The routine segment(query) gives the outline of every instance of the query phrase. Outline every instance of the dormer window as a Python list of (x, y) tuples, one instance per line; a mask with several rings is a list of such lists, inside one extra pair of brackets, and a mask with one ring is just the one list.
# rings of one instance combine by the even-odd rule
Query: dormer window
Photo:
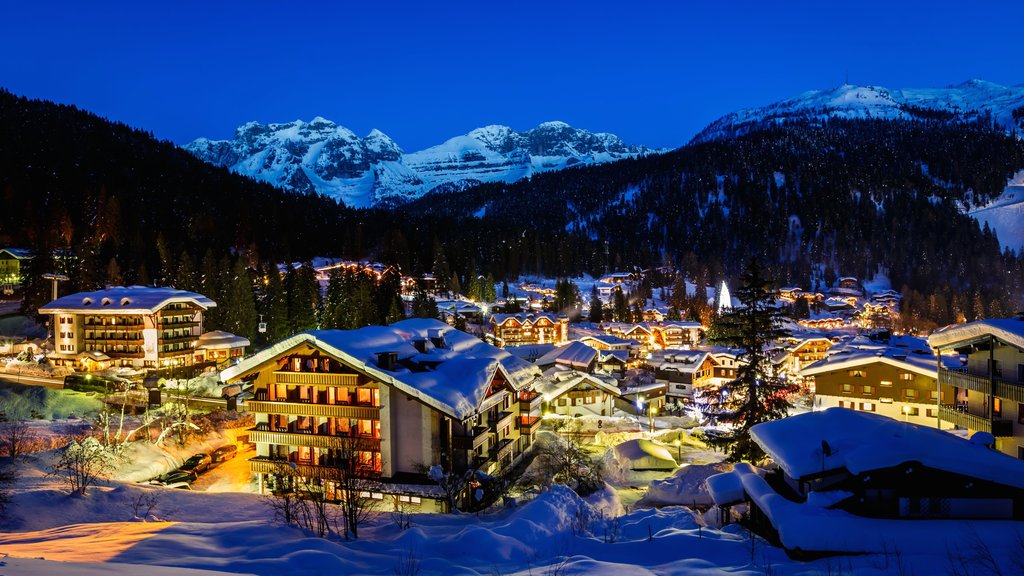
[(121, 305), (122, 307), (127, 306), (131, 304), (131, 300), (129, 298), (125, 297), (121, 299)]
[(108, 306), (112, 303), (110, 299), (108, 298), (103, 298), (101, 302), (102, 305), (104, 306)]

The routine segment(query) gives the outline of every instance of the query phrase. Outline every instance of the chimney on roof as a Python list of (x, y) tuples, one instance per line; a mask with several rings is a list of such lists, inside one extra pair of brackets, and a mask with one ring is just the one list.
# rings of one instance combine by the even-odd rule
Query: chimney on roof
[(387, 351), (389, 352), (377, 352), (377, 364), (380, 369), (387, 371), (394, 371), (397, 363), (397, 352)]
[(437, 348), (445, 348), (445, 341), (443, 333), (441, 329), (430, 329), (428, 333), (431, 343)]
[(425, 353), (427, 350), (427, 345), (428, 339), (424, 338), (417, 338), (412, 341), (412, 343), (416, 349), (420, 353)]

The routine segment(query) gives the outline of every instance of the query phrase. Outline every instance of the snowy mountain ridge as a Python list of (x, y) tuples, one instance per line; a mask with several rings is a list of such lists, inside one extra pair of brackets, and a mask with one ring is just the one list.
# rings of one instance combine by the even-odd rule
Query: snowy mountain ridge
[(757, 128), (795, 120), (821, 121), (833, 118), (856, 119), (926, 119), (956, 121), (969, 121), (987, 114), (996, 122), (1008, 130), (1024, 131), (1024, 85), (1010, 86), (974, 79), (947, 88), (893, 89), (877, 86), (859, 86), (847, 84), (828, 90), (812, 90), (795, 97), (761, 107), (742, 110), (728, 114), (710, 124), (693, 139), (694, 143), (726, 139), (742, 135)]
[(381, 204), (392, 205), (417, 198), (438, 187), (450, 189), (481, 182), (512, 182), (538, 173), (575, 166), (607, 162), (659, 152), (643, 146), (627, 145), (614, 135), (574, 128), (563, 122), (545, 122), (521, 133), (502, 125), (485, 126), (421, 151), (406, 154), (389, 136), (375, 129), (362, 139), (350, 130), (319, 116), (308, 122), (297, 121), (277, 124), (246, 123), (238, 128), (232, 140), (196, 139), (183, 147), (200, 159), (299, 193), (317, 192), (341, 199), (350, 207), (368, 207)]

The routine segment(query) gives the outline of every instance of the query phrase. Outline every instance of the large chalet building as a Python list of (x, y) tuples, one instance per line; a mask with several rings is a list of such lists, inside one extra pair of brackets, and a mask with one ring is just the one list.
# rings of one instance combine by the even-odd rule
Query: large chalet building
[(1024, 315), (1013, 318), (983, 320), (945, 328), (934, 333), (928, 339), (928, 344), (942, 354), (966, 354), (967, 364), (957, 368), (938, 365), (938, 375), (940, 383), (954, 392), (944, 399), (938, 413), (941, 420), (972, 431), (990, 432), (995, 438), (996, 447), (1004, 453), (1024, 459)]
[(953, 401), (954, 391), (950, 385), (938, 385), (937, 361), (943, 361), (945, 366), (960, 366), (959, 358), (950, 356), (936, 357), (923, 339), (905, 336), (892, 338), (887, 342), (872, 341), (865, 337), (857, 337), (831, 347), (825, 358), (809, 365), (799, 371), (799, 375), (813, 379), (815, 392), (814, 410), (819, 411), (834, 407), (875, 413), (902, 421), (937, 427), (940, 403)]
[(550, 313), (531, 313), (493, 314), (490, 320), (491, 335), (496, 345), (503, 347), (547, 343), (560, 344), (568, 341), (568, 320), (567, 316)]
[(113, 366), (139, 368), (155, 368), (193, 364), (202, 329), (204, 312), (217, 304), (201, 294), (168, 288), (132, 286), (72, 294), (57, 299), (40, 308), (38, 313), (52, 316), (54, 350), (49, 357), (56, 364), (84, 370), (100, 369)]
[[(261, 492), (274, 488), (275, 472), (281, 465), (294, 466), (300, 475), (314, 476), (337, 465), (340, 459), (357, 458), (357, 471), (378, 481), (375, 497), (390, 497), (422, 512), (445, 511), (445, 499), (415, 486), (428, 482), (424, 470), (435, 465), (458, 475), (471, 468), (492, 475), (513, 466), (532, 443), (540, 422), (542, 397), (532, 389), (541, 372), (536, 366), (435, 319), (409, 319), (386, 326), (372, 326), (354, 330), (322, 330), (296, 334), (222, 372), (224, 383), (252, 382), (256, 397), (247, 404), (257, 421), (248, 438), (256, 444), (257, 455), (251, 461), (251, 471), (258, 475)], [(353, 455), (351, 442), (360, 441)], [(338, 488), (328, 480), (329, 492)]]

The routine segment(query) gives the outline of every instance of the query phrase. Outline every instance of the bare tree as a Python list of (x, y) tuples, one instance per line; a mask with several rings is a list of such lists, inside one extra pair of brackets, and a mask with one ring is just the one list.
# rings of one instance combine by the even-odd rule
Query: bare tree
[(16, 420), (0, 424), (0, 453), (14, 460), (28, 452), (31, 436), (30, 428), (28, 424), (25, 420)]
[(463, 497), (465, 488), (475, 472), (471, 469), (462, 474), (457, 474), (450, 472), (445, 472), (440, 465), (436, 465), (429, 468), (427, 475), (431, 480), (437, 483), (444, 493), (448, 506), (450, 512), (457, 512), (460, 499)]
[(107, 477), (113, 470), (115, 457), (101, 443), (91, 436), (83, 435), (75, 435), (68, 438), (68, 443), (61, 449), (59, 459), (53, 464), (50, 474), (60, 479), (73, 495), (85, 496), (89, 488), (94, 485), (100, 480)]
[(142, 490), (129, 502), (130, 509), (134, 518), (145, 519), (149, 517), (157, 505), (159, 500), (158, 492), (154, 490)]
[(603, 481), (603, 471), (600, 464), (594, 462), (593, 458), (583, 445), (579, 435), (580, 425), (575, 419), (554, 424), (558, 435), (553, 441), (537, 448), (538, 469), (542, 473), (541, 484), (546, 485), (557, 483), (566, 485), (581, 495), (588, 495), (599, 489)]
[(6, 515), (6, 511), (11, 501), (11, 489), (17, 478), (17, 472), (13, 464), (9, 462), (0, 463), (0, 520), (5, 519)]
[(361, 452), (370, 452), (373, 447), (367, 441), (357, 437), (342, 437), (332, 447), (333, 453), (332, 460), (313, 466), (304, 466), (282, 460), (271, 475), (276, 481), (269, 503), (277, 519), (285, 523), (298, 525), (321, 537), (326, 537), (332, 530), (348, 539), (358, 539), (358, 528), (376, 515), (382, 498), (374, 498), (374, 493), (380, 494), (381, 484), (375, 479), (378, 473), (359, 464)]

